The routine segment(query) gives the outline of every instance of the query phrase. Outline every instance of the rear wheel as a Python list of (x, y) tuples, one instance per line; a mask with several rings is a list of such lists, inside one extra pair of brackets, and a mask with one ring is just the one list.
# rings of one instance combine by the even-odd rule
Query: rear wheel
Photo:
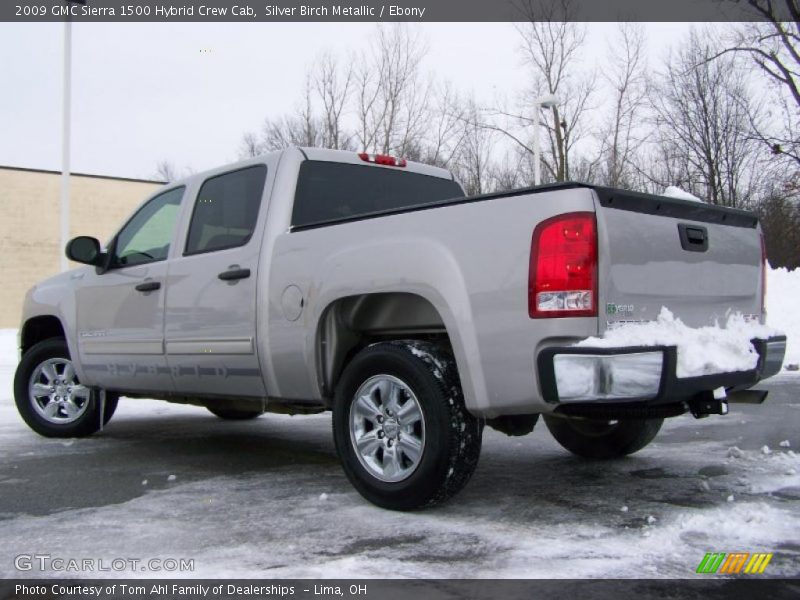
[(432, 344), (413, 341), (398, 341), (375, 344), (361, 351), (346, 368), (337, 387), (333, 411), (333, 430), (337, 451), (346, 474), (354, 486), (367, 500), (381, 507), (397, 510), (410, 510), (443, 502), (463, 488), (473, 473), (479, 458), (483, 424), (466, 410), (454, 360), (451, 354)]
[(225, 420), (249, 420), (254, 419), (262, 415), (263, 411), (252, 411), (231, 409), (214, 407), (207, 407), (210, 412), (216, 416)]
[(548, 429), (559, 444), (572, 453), (585, 458), (596, 459), (606, 459), (619, 457), (637, 452), (646, 446), (655, 438), (663, 423), (663, 419), (633, 419), (617, 420), (565, 418), (545, 415), (544, 420)]
[(38, 343), (25, 352), (16, 372), (14, 383), (15, 401), (21, 417), (35, 432), (47, 437), (81, 437), (91, 435), (101, 427), (101, 411), (103, 424), (108, 422), (116, 410), (118, 399), (116, 395), (107, 394), (105, 405), (101, 406), (99, 391), (84, 385), (79, 381), (72, 363), (66, 341), (61, 338), (53, 338)]

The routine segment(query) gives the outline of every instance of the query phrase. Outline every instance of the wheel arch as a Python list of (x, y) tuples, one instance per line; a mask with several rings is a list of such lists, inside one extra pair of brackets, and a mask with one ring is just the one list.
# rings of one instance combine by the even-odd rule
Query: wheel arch
[[(456, 363), (459, 367), (458, 337), (451, 334), (452, 329), (447, 326), (447, 319), (431, 300), (419, 294), (410, 292), (376, 292), (341, 297), (330, 302), (322, 312), (317, 325), (315, 348), (318, 382), (324, 397), (331, 398), (344, 368), (359, 351), (375, 342), (406, 339), (428, 340), (449, 348), (456, 357)], [(459, 375), (466, 393), (466, 370), (459, 369)]]
[(20, 347), (23, 354), (34, 345), (47, 339), (54, 338), (64, 338), (66, 341), (66, 331), (61, 321), (57, 316), (51, 315), (41, 315), (28, 319), (23, 325), (20, 332)]

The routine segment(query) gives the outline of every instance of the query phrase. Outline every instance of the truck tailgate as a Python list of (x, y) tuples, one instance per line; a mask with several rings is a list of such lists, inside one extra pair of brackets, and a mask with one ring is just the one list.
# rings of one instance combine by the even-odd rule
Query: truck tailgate
[(618, 322), (655, 320), (661, 308), (666, 307), (686, 324), (695, 327), (711, 324), (716, 320), (723, 321), (730, 312), (762, 316), (762, 247), (757, 218), (751, 213), (688, 201), (595, 187), (598, 230), (599, 269), (599, 316), (601, 333), (610, 325)]

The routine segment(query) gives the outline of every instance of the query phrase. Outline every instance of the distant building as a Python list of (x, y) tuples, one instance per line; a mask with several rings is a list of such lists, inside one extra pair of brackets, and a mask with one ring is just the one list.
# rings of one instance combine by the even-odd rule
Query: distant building
[[(18, 327), (25, 293), (36, 282), (59, 272), (59, 263), (63, 250), (60, 243), (60, 210), (61, 172), (0, 166), (0, 328)], [(73, 173), (70, 179), (70, 236), (89, 235), (100, 239), (104, 245), (140, 203), (160, 186), (161, 182)]]

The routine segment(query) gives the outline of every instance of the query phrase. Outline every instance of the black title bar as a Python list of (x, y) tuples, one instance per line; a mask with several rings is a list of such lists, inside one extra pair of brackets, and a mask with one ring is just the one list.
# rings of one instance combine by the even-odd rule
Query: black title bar
[(777, 20), (791, 20), (790, 4), (797, 5), (797, 0), (481, 0), (357, 0), (347, 2), (310, 0), (306, 2), (270, 0), (101, 0), (3, 0), (0, 4), (0, 22), (55, 22), (70, 19), (76, 22), (379, 22), (383, 21), (428, 22), (580, 21), (587, 22), (641, 21), (724, 22), (767, 20), (767, 7)]
[(783, 579), (702, 577), (694, 580), (619, 580), (607, 579), (585, 580), (412, 580), (310, 580), (288, 579), (223, 580), (159, 579), (125, 580), (58, 580), (54, 579), (0, 580), (0, 600), (260, 600), (281, 599), (336, 600), (406, 600), (413, 598), (428, 600), (454, 600), (465, 598), (476, 600), (560, 600), (566, 597), (589, 598), (593, 600), (611, 600), (663, 598), (702, 598), (706, 600), (729, 600), (733, 598), (769, 598), (773, 600), (796, 599), (800, 593), (800, 580)]

